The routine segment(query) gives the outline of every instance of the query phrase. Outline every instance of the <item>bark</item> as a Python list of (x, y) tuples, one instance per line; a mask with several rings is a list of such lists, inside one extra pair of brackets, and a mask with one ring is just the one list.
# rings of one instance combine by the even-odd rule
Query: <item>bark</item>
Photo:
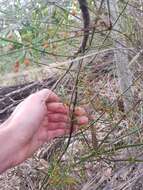
[(53, 77), (43, 81), (32, 82), (20, 85), (8, 87), (0, 87), (0, 123), (4, 122), (9, 116), (13, 111), (18, 104), (32, 93), (36, 92), (36, 91), (44, 88), (48, 88), (50, 89), (56, 81), (57, 79)]

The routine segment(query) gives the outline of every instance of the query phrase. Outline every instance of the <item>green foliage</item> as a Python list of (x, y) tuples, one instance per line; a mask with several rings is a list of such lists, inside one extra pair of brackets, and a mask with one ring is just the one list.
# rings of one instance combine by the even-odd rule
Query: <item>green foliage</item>
[[(65, 2), (65, 6), (59, 5), (48, 4), (37, 0), (33, 5), (33, 1), (27, 0), (27, 4), (21, 1), (15, 1), (9, 5), (3, 7), (4, 11), (4, 14), (0, 13), (0, 17), (3, 17), (6, 24), (5, 29), (0, 32), (0, 35), (3, 39), (0, 40), (2, 58), (0, 63), (1, 67), (1, 71), (9, 72), (15, 63), (17, 59), (25, 54), (29, 55), (32, 61), (32, 65), (36, 64), (40, 65), (42, 59), (48, 60), (53, 62), (59, 60), (63, 60), (67, 57), (72, 56), (72, 51), (68, 51), (73, 47), (73, 52), (75, 48), (74, 42), (78, 43), (77, 47), (79, 46), (80, 38), (76, 39), (72, 38), (76, 35), (71, 33), (71, 28), (73, 30), (71, 25), (81, 25), (81, 23), (76, 23), (76, 19), (71, 18), (70, 12), (72, 7), (72, 2), (69, 3)], [(6, 58), (2, 55), (5, 54)]]

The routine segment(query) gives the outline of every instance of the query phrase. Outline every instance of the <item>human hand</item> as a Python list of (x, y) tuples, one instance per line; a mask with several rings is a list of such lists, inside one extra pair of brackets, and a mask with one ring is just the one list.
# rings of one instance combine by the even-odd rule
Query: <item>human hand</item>
[[(69, 108), (62, 103), (60, 101), (59, 97), (51, 91), (47, 89), (45, 89), (31, 95), (27, 98), (20, 104), (17, 107), (10, 117), (6, 122), (6, 126), (10, 129), (11, 133), (10, 136), (12, 140), (11, 145), (11, 157), (13, 161), (12, 166), (14, 166), (22, 162), (33, 154), (42, 144), (51, 140), (56, 137), (64, 135), (69, 133), (70, 127)], [(74, 127), (75, 130), (78, 126), (88, 124), (88, 119), (85, 112), (83, 108), (76, 108), (75, 114), (77, 123)]]

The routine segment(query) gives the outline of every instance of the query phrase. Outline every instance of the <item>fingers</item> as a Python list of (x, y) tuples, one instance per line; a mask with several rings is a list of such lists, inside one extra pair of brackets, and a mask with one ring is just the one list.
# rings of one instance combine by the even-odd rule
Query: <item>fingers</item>
[[(47, 128), (47, 131), (54, 131), (60, 129), (64, 130), (67, 129), (69, 130), (71, 127), (71, 126), (70, 122), (62, 122), (64, 121), (60, 122), (49, 122), (47, 121), (49, 120), (45, 119), (42, 125), (44, 128)], [(78, 128), (77, 125), (73, 125), (75, 126), (73, 127), (74, 129), (73, 128), (74, 131)]]
[(63, 130), (68, 129), (68, 124), (63, 122), (56, 123), (50, 122), (49, 122), (48, 130), (55, 130), (62, 129)]
[[(46, 97), (46, 104), (48, 112), (48, 118), (49, 122), (63, 122), (67, 123), (69, 120), (68, 116), (69, 114), (69, 108), (65, 105), (64, 104), (59, 102), (60, 100), (58, 96), (50, 90), (46, 89), (44, 89), (36, 93), (39, 96), (43, 97), (45, 99)], [(88, 124), (88, 118), (86, 117), (86, 113), (85, 109), (80, 107), (76, 107), (75, 110), (75, 115), (77, 123), (77, 125), (84, 125)]]
[(57, 113), (68, 114), (69, 112), (69, 110), (67, 106), (62, 103), (54, 102), (52, 103), (48, 103), (47, 106), (47, 110), (50, 112)]
[[(47, 124), (48, 129), (53, 130), (60, 128), (64, 128), (68, 126), (70, 127), (71, 123), (70, 118), (68, 112), (69, 112), (68, 107), (64, 105), (61, 103), (57, 103), (53, 102), (55, 103), (49, 103), (47, 106), (48, 112), (44, 122), (44, 126), (46, 126)], [(79, 107), (75, 109), (75, 120), (74, 125), (79, 125), (77, 126), (83, 125), (87, 125), (88, 123), (88, 118), (84, 109)]]
[(51, 122), (63, 122), (67, 123), (69, 121), (69, 117), (67, 115), (58, 113), (52, 114), (54, 113), (48, 113), (48, 121)]
[[(47, 104), (47, 108), (49, 112), (53, 112), (58, 113), (68, 114), (69, 113), (69, 109), (68, 106), (67, 106), (62, 103), (55, 102)], [(85, 108), (77, 107), (75, 109), (75, 115), (77, 116), (81, 116), (86, 115), (86, 111), (83, 109)]]

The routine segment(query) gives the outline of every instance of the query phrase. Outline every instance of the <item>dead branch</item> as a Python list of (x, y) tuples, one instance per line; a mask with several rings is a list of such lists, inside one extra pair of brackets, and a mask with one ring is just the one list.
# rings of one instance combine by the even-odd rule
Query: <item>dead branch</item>
[(84, 34), (80, 47), (77, 52), (76, 55), (80, 53), (83, 53), (85, 50), (89, 36), (90, 26), (90, 16), (88, 8), (88, 5), (86, 0), (78, 0), (82, 14), (84, 25)]

